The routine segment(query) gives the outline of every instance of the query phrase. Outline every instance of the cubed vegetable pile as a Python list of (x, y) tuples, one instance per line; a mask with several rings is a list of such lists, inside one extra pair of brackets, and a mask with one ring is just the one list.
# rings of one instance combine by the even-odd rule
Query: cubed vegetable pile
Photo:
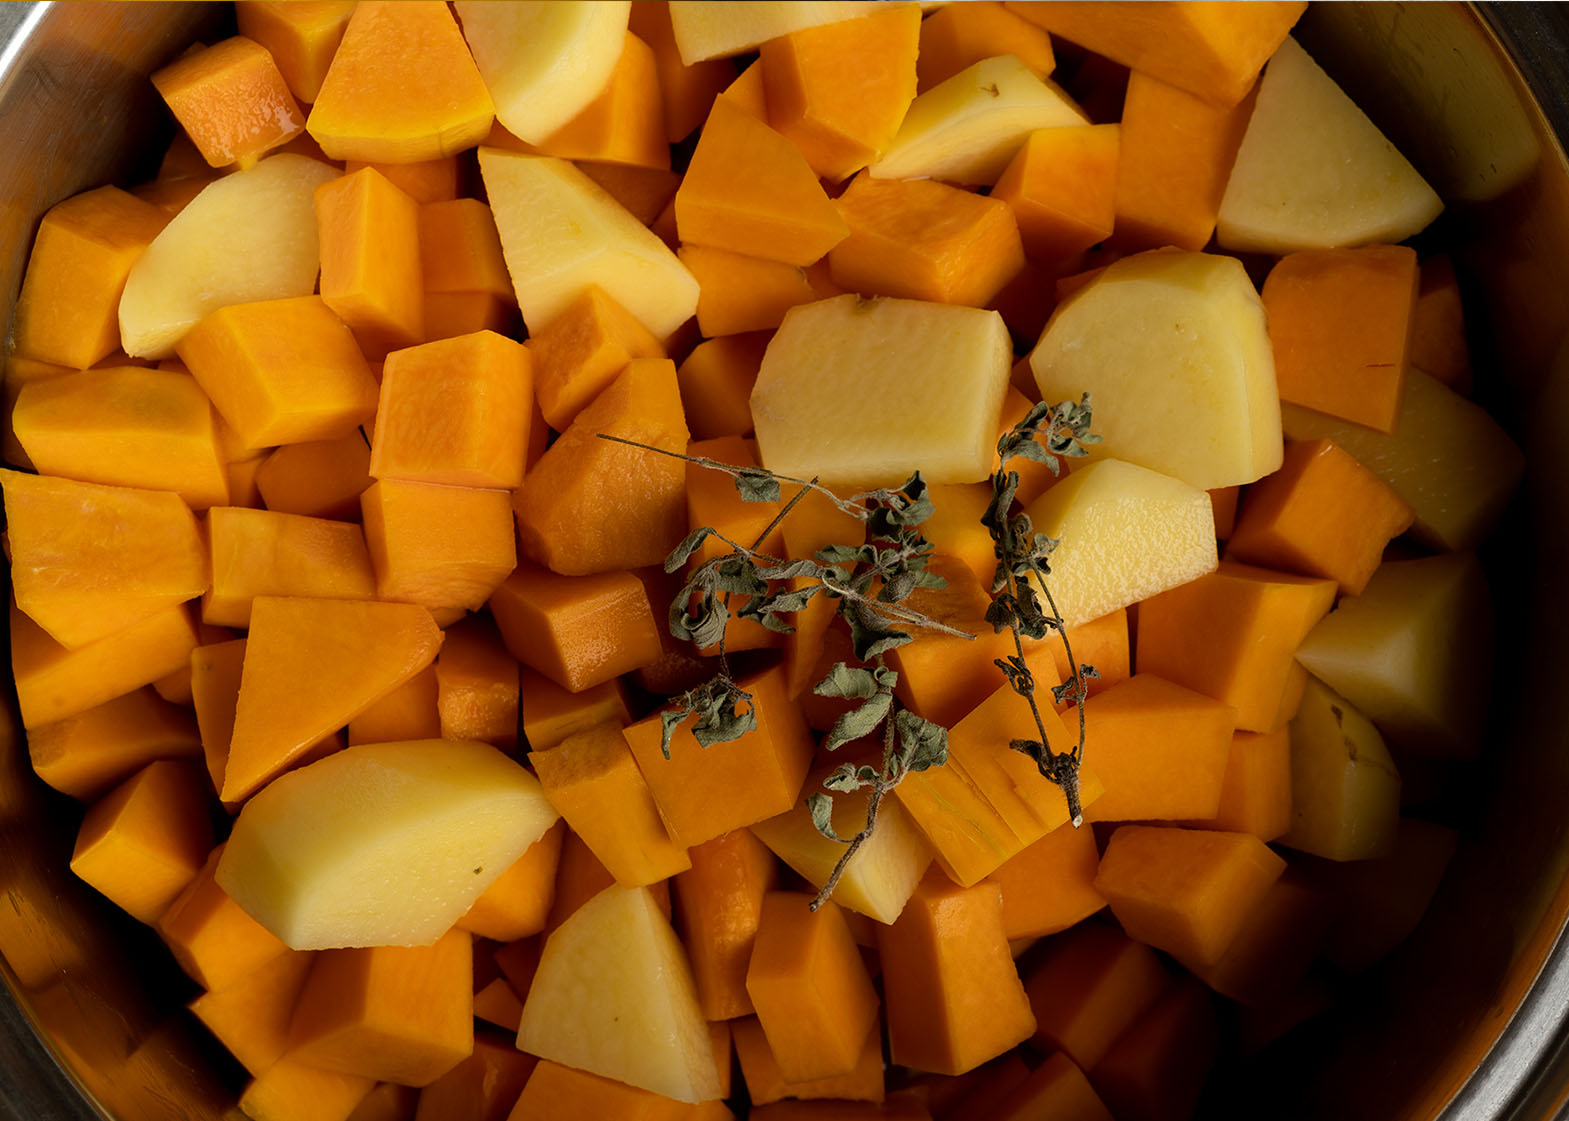
[[(198, 990), (188, 1007), (249, 1073), (237, 1105), (256, 1121), (951, 1118), (1164, 1121), (1193, 1115), (1222, 1043), (1257, 1049), (1320, 1011), (1415, 928), (1456, 844), (1452, 807), (1400, 781), (1477, 757), (1485, 726), (1488, 587), (1474, 552), (1519, 483), (1521, 453), (1474, 402), (1459, 282), (1426, 230), (1442, 207), (1433, 190), (1290, 34), (1306, 4), (520, 2), (240, 3), (235, 36), (194, 46), (151, 77), (178, 127), (155, 180), (85, 191), (43, 216), (15, 311), (0, 432), (16, 692), (36, 776), (85, 805), (71, 870), (159, 935)], [(921, 624), (872, 651), (835, 613), (848, 589), (801, 598), (782, 627), (741, 616), (758, 587), (725, 585), (733, 616), (697, 647), (682, 577), (722, 557), (868, 557), (862, 493), (890, 494), (916, 472), (932, 508), (908, 587), (868, 586)], [(991, 525), (1021, 512), (1052, 541), (1046, 637), (1018, 636), (995, 607), (1011, 584)], [(1001, 462), (998, 442), (1057, 402), (1088, 402), (1094, 437)], [(888, 766), (878, 714), (926, 753), (893, 781), (843, 781)], [(1082, 737), (1073, 803), (1062, 774), (1009, 745), (1038, 738), (1060, 753)], [(732, 713), (703, 690), (717, 672), (744, 704)]]

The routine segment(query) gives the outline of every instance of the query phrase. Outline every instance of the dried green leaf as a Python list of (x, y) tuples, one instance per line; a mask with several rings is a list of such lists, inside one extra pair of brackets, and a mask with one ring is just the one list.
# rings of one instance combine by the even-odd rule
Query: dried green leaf
[(781, 497), (781, 490), (778, 479), (767, 471), (758, 468), (743, 467), (733, 476), (736, 489), (744, 502), (780, 501)]
[(704, 526), (693, 530), (680, 544), (667, 555), (664, 562), (664, 572), (673, 573), (683, 567), (707, 538), (716, 532), (712, 527)]
[(912, 641), (912, 636), (908, 633), (895, 628), (863, 603), (856, 601), (844, 601), (841, 611), (850, 626), (853, 651), (857, 659), (864, 662), (871, 661), (878, 655)]
[(838, 836), (832, 828), (832, 798), (828, 795), (814, 792), (807, 797), (806, 801), (814, 826), (820, 834), (830, 840), (841, 843), (849, 843), (846, 839)]
[(871, 669), (850, 667), (841, 661), (834, 664), (827, 676), (814, 687), (814, 693), (823, 697), (862, 699), (869, 698), (877, 692), (879, 682)]
[(834, 751), (845, 744), (871, 734), (888, 714), (892, 701), (891, 693), (879, 690), (857, 707), (840, 715), (822, 745), (826, 751)]
[(894, 718), (900, 742), (899, 762), (904, 771), (921, 771), (945, 764), (948, 754), (948, 732), (946, 728), (922, 717), (907, 709), (901, 709)]

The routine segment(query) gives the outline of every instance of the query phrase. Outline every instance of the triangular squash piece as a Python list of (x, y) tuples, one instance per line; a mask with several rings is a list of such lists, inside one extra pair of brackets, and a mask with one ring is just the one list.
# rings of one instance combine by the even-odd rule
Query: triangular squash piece
[(184, 501), (173, 492), (111, 486), (0, 470), (17, 606), (63, 646), (73, 649), (121, 630), (154, 614), (200, 595), (208, 585), (207, 561), (195, 517)]
[(723, 97), (716, 99), (673, 203), (680, 241), (704, 245), (801, 266), (812, 264), (848, 235), (849, 228), (795, 143)]
[(1228, 182), (1217, 220), (1217, 241), (1228, 250), (1284, 254), (1301, 250), (1399, 242), (1423, 230), (1442, 210), (1440, 198), (1370, 120), (1293, 39), (1287, 38), (1268, 64), (1259, 85), (1256, 104)]
[(221, 793), (225, 803), (240, 802), (302, 757), (308, 749), (433, 662), (443, 637), (427, 609), (415, 605), (293, 597), (258, 597), (254, 601), (231, 743)]
[(395, 163), (417, 162), (445, 157), (475, 145), (489, 133), (494, 119), (493, 101), (448, 6), (438, 0), (370, 0), (355, 7), (307, 121), (307, 130), (331, 159)]
[(547, 940), (525, 1002), (517, 1046), (528, 1053), (686, 1102), (698, 1102), (720, 1098), (720, 1082), (708, 1031), (684, 949), (647, 887), (628, 889), (613, 885), (586, 902), (554, 931)]
[(580, 575), (660, 564), (687, 532), (684, 462), (672, 456), (599, 438), (603, 434), (684, 455), (689, 438), (673, 363), (667, 359), (633, 359), (623, 373), (584, 408), (529, 472), (514, 498), (521, 554), (560, 574)]

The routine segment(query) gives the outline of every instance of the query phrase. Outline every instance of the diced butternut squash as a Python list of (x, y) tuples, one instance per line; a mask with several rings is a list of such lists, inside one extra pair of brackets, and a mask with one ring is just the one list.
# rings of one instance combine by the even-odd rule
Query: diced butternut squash
[(494, 622), (479, 615), (462, 620), (448, 629), (435, 665), (441, 739), (478, 739), (510, 752), (516, 746), (519, 723), (519, 665), (503, 644)]
[(182, 335), (209, 313), (227, 305), (310, 295), (315, 289), (320, 262), (313, 197), (315, 188), (338, 174), (330, 164), (284, 152), (264, 159), (256, 167), (214, 180), (173, 217), (130, 268), (119, 304), (120, 343), (131, 356), (167, 358)]
[(474, 993), (475, 1019), (506, 1029), (515, 1035), (521, 1019), (522, 1000), (505, 977), (501, 976), (493, 979)]
[(514, 499), (522, 555), (563, 575), (581, 575), (660, 564), (685, 535), (684, 465), (676, 458), (600, 438), (605, 435), (638, 442), (667, 452), (684, 453), (689, 437), (681, 407), (674, 365), (667, 359), (636, 359), (580, 413), (527, 474)]
[(1289, 829), (1292, 821), (1292, 805), (1290, 740), (1286, 727), (1265, 733), (1238, 731), (1233, 737), (1224, 775), (1219, 809), (1213, 817), (1192, 823), (1201, 828), (1223, 831), (1249, 833), (1265, 841), (1275, 840)]
[(186, 973), (207, 990), (223, 989), (238, 982), (289, 949), (247, 913), (216, 883), (214, 876), (222, 845), (215, 848), (202, 868), (158, 920), (156, 929)]
[(186, 54), (151, 75), (151, 81), (175, 117), (210, 166), (219, 168), (234, 164), (250, 167), (266, 152), (285, 143), (304, 130), (305, 121), (283, 75), (266, 46), (240, 35)]
[(1277, 728), (1295, 650), (1315, 624), (1329, 612), (1337, 586), (1329, 579), (1293, 576), (1226, 561), (1216, 571), (1142, 602), (1139, 609), (1139, 668), (1235, 707), (1237, 729), (1269, 733)]
[(12, 585), (18, 607), (63, 645), (71, 649), (101, 638), (202, 593), (209, 579), (197, 523), (181, 497), (168, 492), (105, 486), (40, 475), (0, 470), (0, 484), (3, 488)]
[(178, 344), (177, 352), (245, 448), (347, 437), (375, 414), (376, 384), (349, 328), (319, 296), (302, 297), (233, 305), (214, 311), (190, 330)]
[(1306, 6), (1299, 0), (1252, 5), (1247, 9), (1212, 8), (1200, 3), (1138, 3), (1110, 10), (1085, 2), (1009, 2), (1007, 7), (1026, 19), (1089, 50), (1135, 70), (1143, 71), (1217, 105), (1234, 105), (1246, 95), (1264, 64), (1270, 59)]
[(243, 628), (249, 626), (252, 602), (256, 596), (311, 596), (334, 599), (370, 600), (376, 595), (375, 576), (362, 530), (353, 524), (275, 512), (231, 507), (214, 507), (207, 516), (207, 534), (212, 557), (212, 585), (203, 598), (203, 619), (207, 624)]
[(529, 341), (540, 411), (553, 428), (563, 432), (580, 410), (615, 380), (633, 358), (664, 358), (666, 353), (657, 338), (597, 285), (591, 285), (534, 333)]
[(624, 45), (609, 80), (596, 97), (569, 120), (536, 143), (539, 152), (574, 160), (591, 160), (656, 169), (669, 169), (670, 160), (658, 70), (653, 49), (629, 30), (623, 36)]
[(22, 725), (28, 729), (70, 718), (166, 676), (186, 664), (199, 639), (191, 611), (183, 605), (165, 608), (115, 633), (70, 651), (56, 642), (17, 607), (13, 599), (10, 610), (10, 650)]
[(624, 733), (673, 840), (688, 847), (713, 839), (732, 829), (753, 824), (794, 807), (813, 755), (813, 743), (800, 713), (786, 693), (783, 671), (777, 667), (740, 680), (737, 685), (750, 695), (757, 726), (737, 740), (700, 747), (687, 721), (674, 731), (667, 759), (661, 748), (661, 717), (658, 712), (629, 726)]
[(480, 166), (522, 316), (532, 331), (542, 328), (590, 285), (598, 285), (658, 338), (665, 338), (694, 314), (698, 286), (665, 243), (589, 177), (565, 160), (482, 148)]
[(855, 1067), (848, 1073), (819, 1079), (791, 1080), (785, 1077), (759, 1021), (753, 1016), (731, 1021), (736, 1054), (755, 1115), (760, 1107), (787, 1100), (793, 1103), (830, 1100), (841, 1109), (848, 1102), (881, 1103), (885, 1094), (881, 1029), (876, 1023), (868, 1032), (861, 1046)]
[[(774, 472), (836, 485), (899, 485), (917, 468), (929, 483), (975, 482), (988, 476), (996, 421), (1007, 384), (1011, 345), (1001, 317), (996, 312), (893, 298), (865, 300), (849, 293), (790, 310), (769, 345), (750, 400), (763, 464)], [(852, 379), (867, 394), (887, 402), (880, 425), (869, 429), (855, 410), (842, 407), (842, 386)]]
[(968, 186), (993, 185), (1031, 132), (1038, 129), (1089, 124), (1087, 118), (1057, 85), (1035, 74), (1013, 54), (1004, 54), (975, 63), (914, 98), (896, 135), (867, 173), (882, 179), (904, 179), (926, 176)]
[(299, 992), (312, 965), (313, 952), (285, 950), (224, 988), (202, 993), (191, 1001), (188, 1007), (252, 1075), (259, 1074), (279, 1060), (287, 1049), (289, 1021)]
[(218, 866), (217, 882), (260, 922), (293, 948), (432, 945), (558, 818), (531, 774), (495, 749), (479, 742), (433, 740), (364, 745), (345, 749), (274, 781), (242, 808)]
[(1167, 1118), (1192, 1116), (1218, 1051), (1220, 1030), (1212, 995), (1201, 983), (1180, 978), (1131, 1029), (1118, 1039), (1099, 1064), (1088, 1072), (1092, 1087), (1115, 1117), (1137, 1121), (1160, 1121)]
[(788, 139), (735, 106), (729, 99), (721, 98), (715, 101), (674, 202), (680, 240), (805, 266), (817, 260), (847, 235), (847, 227), (798, 149)]
[(811, 895), (779, 891), (766, 894), (745, 984), (782, 1077), (788, 1081), (808, 1081), (847, 1074), (858, 1066), (867, 1035), (878, 1020), (879, 1000), (840, 907), (829, 899), (813, 911)]
[(291, 1057), (325, 1070), (417, 1086), (428, 1085), (465, 1058), (474, 1046), (472, 1011), (473, 938), (465, 931), (450, 931), (428, 946), (380, 946), (326, 951), (318, 956), (302, 990), (290, 1024)]
[(156, 759), (194, 757), (201, 753), (201, 741), (194, 721), (188, 711), (161, 699), (153, 690), (143, 687), (66, 719), (32, 728), (27, 732), (27, 748), (34, 772), (50, 786), (80, 800), (92, 800)]
[(1452, 260), (1449, 255), (1440, 253), (1422, 260), (1417, 302), (1413, 312), (1410, 351), (1411, 366), (1427, 373), (1458, 393), (1469, 394), (1473, 380), (1462, 299)]
[(916, 65), (921, 23), (919, 11), (909, 6), (892, 6), (857, 18), (790, 32), (762, 44), (760, 52), (769, 124), (794, 142), (817, 174), (831, 181), (842, 180), (880, 156), (894, 138), (916, 91)]
[(874, 178), (864, 174), (856, 177), (834, 203), (849, 226), (849, 235), (830, 250), (828, 257), (834, 283), (865, 296), (892, 296), (976, 307), (985, 307), (1024, 266), (1024, 252), (1013, 210), (1002, 199), (989, 198), (928, 179), (895, 180)]
[(961, 889), (935, 868), (929, 872), (895, 923), (878, 931), (891, 1059), (894, 1063), (943, 1074), (963, 1074), (1031, 1036), (1037, 1025), (1003, 935), (1001, 889), (990, 883)]
[(566, 825), (558, 820), (483, 892), (456, 925), (481, 937), (509, 943), (537, 934), (544, 929), (553, 900), (555, 883)]
[(519, 666), (519, 685), (522, 733), (531, 750), (546, 750), (572, 734), (608, 720), (614, 720), (623, 725), (632, 720), (626, 688), (618, 677), (574, 693), (570, 692), (554, 681), (528, 666)]
[[(74, 370), (90, 367), (120, 348), (118, 312), (122, 291), (135, 262), (168, 222), (170, 215), (116, 187), (105, 186), (59, 202), (44, 215), (35, 236), (17, 300), (13, 327), (15, 355), (52, 363)], [(7, 355), (8, 381), (14, 358)]]
[(341, 439), (290, 444), (273, 450), (256, 470), (256, 486), (267, 508), (274, 511), (347, 521), (358, 520), (360, 508), (359, 496), (372, 482), (369, 473), (369, 447), (362, 433), (357, 431)]
[(235, 7), (240, 33), (267, 48), (295, 97), (306, 103), (314, 102), (354, 6), (346, 2), (266, 2), (262, 0), (241, 0)]
[(1128, 935), (1184, 960), (1205, 964), (1217, 962), (1286, 865), (1256, 836), (1129, 824), (1116, 830), (1103, 855), (1095, 884)]
[(1092, 697), (1131, 676), (1129, 612), (1125, 607), (1066, 629), (1067, 644), (1048, 636), (1048, 646), (1054, 659), (1059, 678), (1065, 680), (1072, 674), (1067, 646), (1071, 646), (1074, 662), (1095, 667), (1097, 676), (1086, 678), (1087, 693)]
[[(680, 174), (664, 168), (649, 168), (579, 159), (575, 165), (616, 199), (622, 206), (646, 225), (651, 226), (670, 203), (680, 183)], [(660, 0), (650, 0), (656, 8)], [(703, 116), (708, 112), (705, 105)]]
[(1081, 125), (1039, 129), (1030, 133), (997, 180), (990, 196), (1008, 203), (1019, 227), (1023, 246), (1030, 259), (1050, 265), (1062, 261), (1110, 237), (1116, 219), (1115, 194), (1121, 147), (1120, 133), (1117, 125)]
[(746, 987), (746, 976), (766, 893), (776, 887), (778, 875), (773, 856), (750, 830), (738, 828), (688, 850), (690, 867), (674, 876), (674, 904), (683, 930), (700, 1006), (710, 1021), (728, 1020), (749, 1014), (754, 1008)]
[(484, 139), (494, 119), (494, 105), (454, 18), (444, 3), (373, 3), (357, 7), (350, 18), (307, 120), (307, 129), (331, 158), (404, 163), (439, 158), (465, 149)]
[(1156, 952), (1113, 927), (1091, 922), (1077, 926), (1052, 943), (1027, 976), (1024, 985), (1039, 1025), (1032, 1039), (1041, 1050), (1058, 1050), (1083, 1069), (1094, 1068), (1114, 1042), (1156, 1002), (1172, 980)]
[(618, 722), (608, 722), (569, 736), (548, 750), (531, 752), (530, 759), (548, 798), (619, 884), (633, 888), (659, 881), (692, 866), (687, 852), (670, 838)]
[(1227, 558), (1304, 575), (1335, 580), (1343, 594), (1359, 595), (1379, 564), (1386, 544), (1410, 526), (1415, 512), (1395, 491), (1329, 439), (1288, 444), (1282, 469), (1248, 488), (1226, 550)]
[(1224, 953), (1215, 963), (1191, 965), (1195, 975), (1218, 993), (1254, 1007), (1280, 999), (1298, 985), (1321, 950), (1336, 909), (1328, 894), (1313, 886), (1306, 878), (1289, 870), (1276, 881), (1248, 917)]
[(431, 664), (347, 722), (347, 740), (349, 745), (411, 739), (434, 739), (442, 737), (438, 703), (439, 689), (435, 666)]
[(70, 862), (71, 871), (133, 916), (148, 925), (156, 921), (200, 872), (213, 840), (207, 783), (198, 766), (186, 760), (158, 760), (146, 766), (91, 806), (80, 827)]
[(197, 383), (184, 373), (128, 367), (93, 369), (28, 383), (19, 392), (12, 417), (15, 436), (38, 472), (113, 486), (174, 491), (196, 510), (228, 502), (228, 483), (211, 404)]
[(657, 1093), (549, 1060), (541, 1060), (535, 1068), (506, 1121), (591, 1121), (612, 1117), (629, 1121), (684, 1121), (694, 1107)]
[(526, 563), (518, 565), (491, 597), (490, 607), (509, 651), (521, 662), (571, 692), (580, 692), (605, 682), (659, 657), (658, 625), (642, 582), (626, 572), (608, 572), (591, 576), (561, 576)]
[(819, 298), (805, 270), (793, 264), (701, 245), (681, 245), (677, 255), (699, 283), (697, 318), (699, 330), (706, 336), (717, 337), (776, 328), (790, 308)]
[(688, 65), (683, 62), (675, 38), (668, 5), (664, 0), (655, 0), (649, 3), (633, 3), (628, 28), (652, 48), (660, 85), (666, 140), (673, 145), (684, 139), (707, 118), (713, 99), (730, 84), (735, 76), (734, 66), (724, 60), (705, 60)]
[(923, 92), (971, 65), (984, 59), (1010, 53), (1020, 58), (1037, 77), (1046, 78), (1056, 67), (1049, 34), (1009, 10), (998, 0), (974, 0), (964, 8), (939, 7), (922, 21), (917, 61), (918, 89)]
[(432, 662), (442, 638), (427, 610), (416, 605), (292, 597), (259, 597), (254, 600), (237, 711), (222, 794), (227, 803), (242, 800), (286, 768), (321, 737), (338, 728)]
[(435, 1081), (421, 1089), (413, 1121), (442, 1121), (446, 1119), (471, 1118), (475, 1121), (503, 1121), (523, 1090), (537, 1062), (535, 1058), (517, 1049), (513, 1040), (490, 1033), (475, 1032), (473, 1052)]
[[(679, 941), (658, 908), (649, 889), (610, 886), (582, 906), (548, 938), (526, 1002), (517, 1044), (533, 1054), (688, 1103), (718, 1098), (719, 1082), (711, 1040)], [(585, 989), (584, 978), (597, 978), (591, 990)]]
[(377, 595), (384, 600), (419, 604), (435, 611), (448, 612), (479, 609), (517, 564), (510, 497), (507, 491), (438, 485), (382, 478), (360, 495), (366, 540), (376, 574)]
[(1026, 1121), (1031, 1118), (1052, 1117), (1073, 1118), (1077, 1121), (1111, 1121), (1112, 1117), (1081, 1070), (1066, 1055), (1059, 1053), (1051, 1056), (1019, 1085), (1001, 1098), (991, 1116), (1000, 1121)]
[(1061, 824), (999, 867), (988, 879), (1002, 888), (1004, 932), (1009, 941), (1039, 937), (1064, 930), (1102, 909), (1106, 902), (1093, 887), (1099, 861), (1093, 830), (1068, 823)]
[(374, 1090), (375, 1079), (323, 1070), (286, 1054), (256, 1075), (247, 1085), (238, 1102), (239, 1110), (254, 1121), (345, 1121), (362, 1100)]

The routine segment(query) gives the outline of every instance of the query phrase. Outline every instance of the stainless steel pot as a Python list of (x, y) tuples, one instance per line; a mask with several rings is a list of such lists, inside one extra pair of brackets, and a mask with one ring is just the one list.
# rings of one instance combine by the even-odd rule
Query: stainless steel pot
[[(1395, 1121), (1569, 1118), (1569, 715), (1564, 708), (1569, 676), (1569, 588), (1569, 169), (1559, 137), (1569, 136), (1569, 10), (1548, 4), (1373, 3), (1316, 5), (1298, 35), (1444, 195), (1449, 208), (1434, 235), (1455, 254), (1471, 314), (1479, 393), (1529, 449), (1527, 489), (1486, 551), (1501, 626), (1490, 740), (1482, 764), (1447, 778), (1466, 820), (1460, 852), (1423, 928), (1392, 961), (1362, 982), (1341, 1011), (1310, 1024), (1272, 1052), (1224, 1073), (1202, 1110), (1205, 1117), (1329, 1117)], [(192, 990), (151, 936), (74, 880), (66, 868), (79, 809), (32, 779), (12, 697), (0, 731), (0, 1121), (112, 1118), (185, 1120), (229, 1116), (241, 1073), (180, 1011)], [(51, 204), (83, 188), (151, 173), (133, 164), (169, 127), (145, 76), (196, 36), (221, 30), (224, 10), (204, 4), (0, 3), (0, 326), (6, 326), (37, 219)]]

